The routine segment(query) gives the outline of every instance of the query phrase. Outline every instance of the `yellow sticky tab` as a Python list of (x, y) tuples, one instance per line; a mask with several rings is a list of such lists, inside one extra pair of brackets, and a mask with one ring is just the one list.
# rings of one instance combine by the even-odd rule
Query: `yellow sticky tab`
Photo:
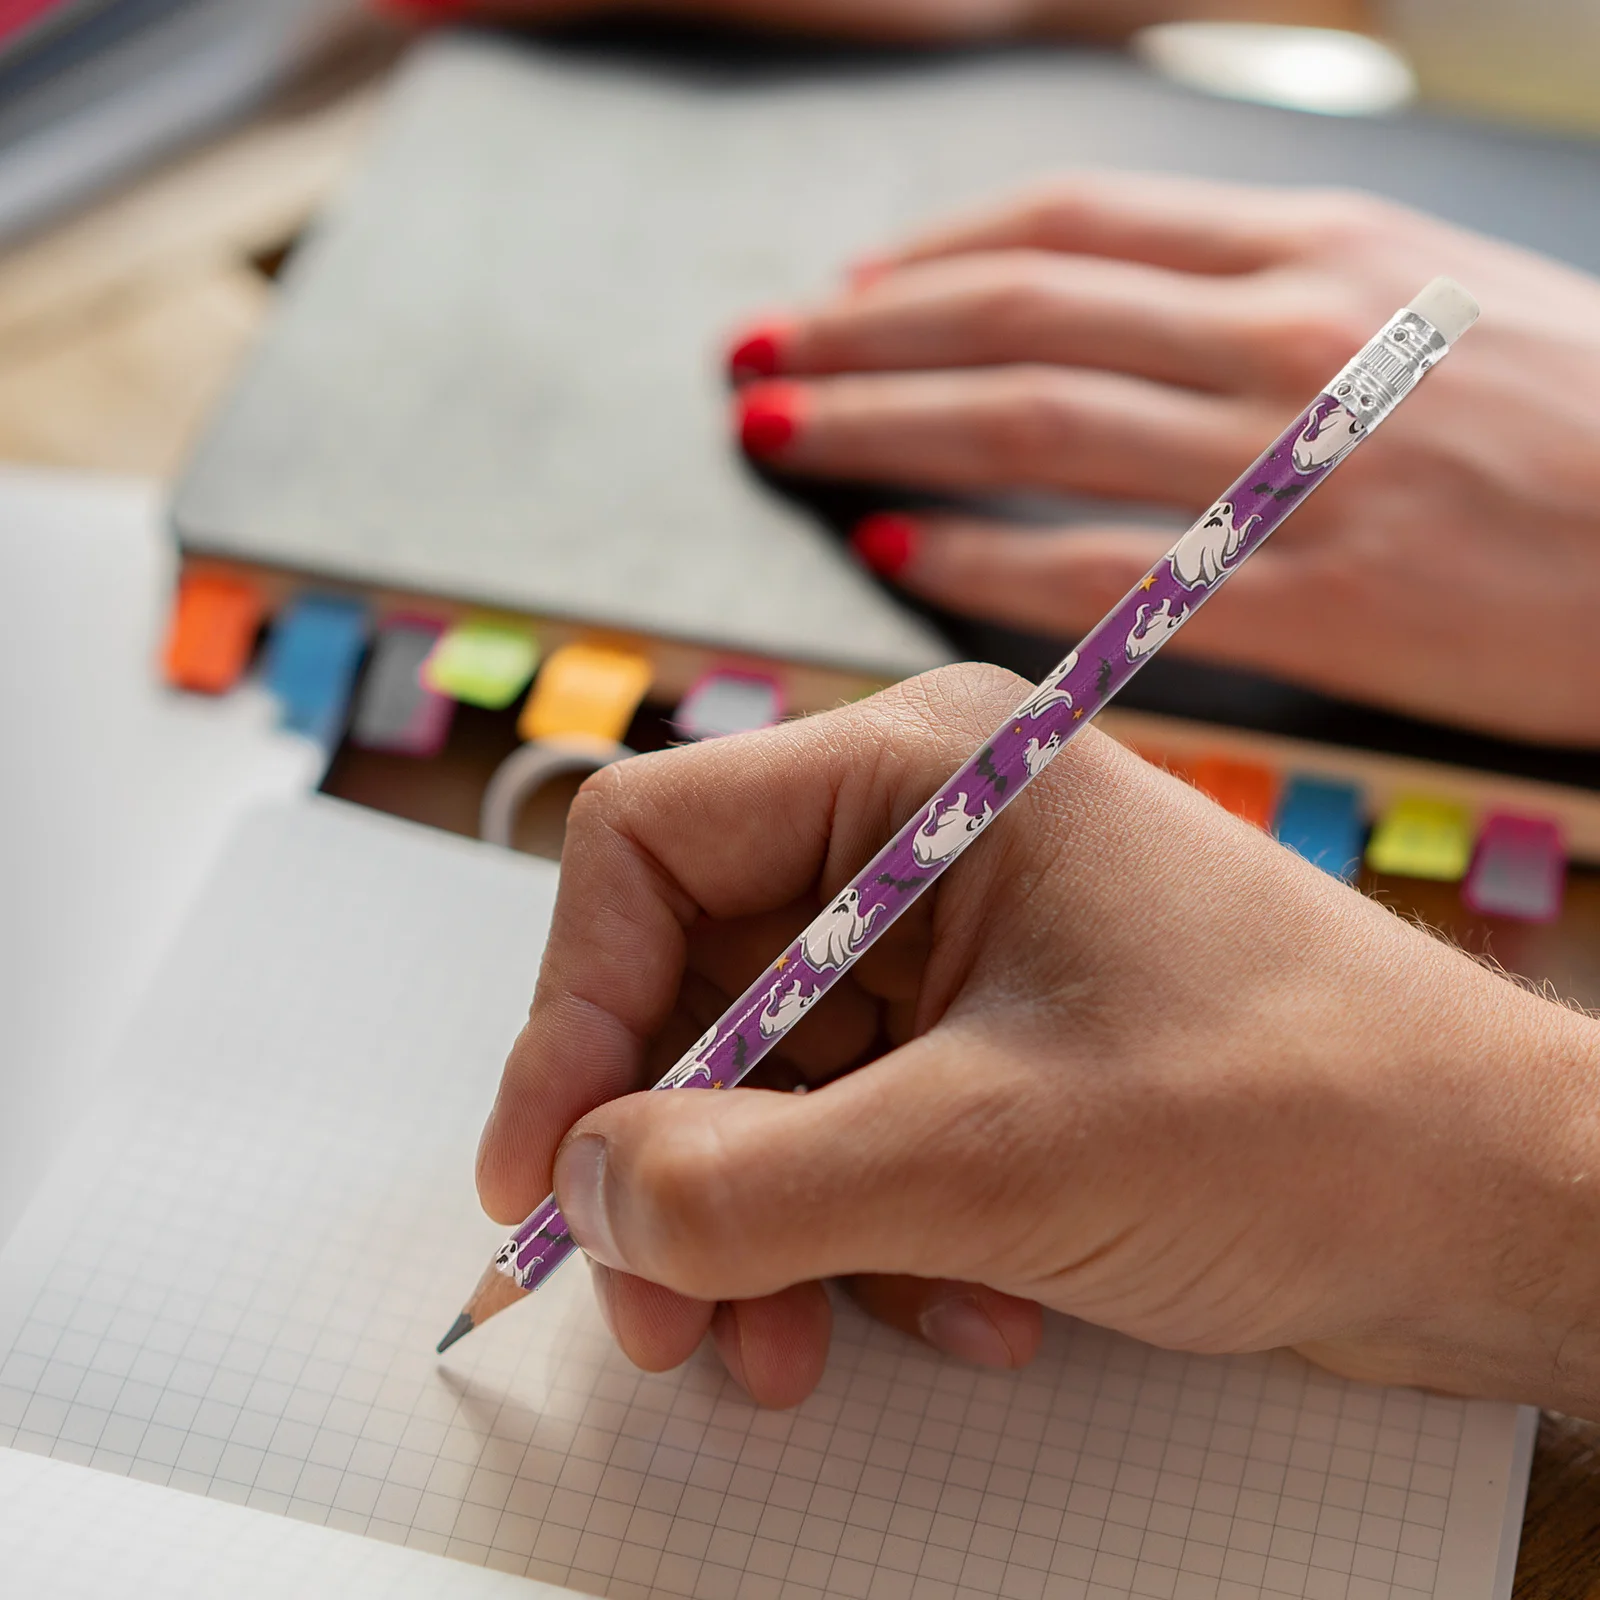
[(652, 682), (653, 671), (647, 659), (634, 653), (579, 642), (559, 649), (547, 659), (519, 718), (518, 732), (527, 741), (577, 737), (594, 738), (613, 743), (621, 741)]
[(1462, 880), (1471, 862), (1474, 832), (1471, 814), (1463, 807), (1450, 801), (1410, 795), (1396, 800), (1377, 822), (1367, 849), (1366, 863), (1374, 872), (1445, 882)]

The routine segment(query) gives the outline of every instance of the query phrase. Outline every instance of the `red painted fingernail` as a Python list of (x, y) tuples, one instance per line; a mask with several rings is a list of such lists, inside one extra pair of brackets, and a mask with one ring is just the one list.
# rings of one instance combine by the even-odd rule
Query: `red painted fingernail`
[(743, 448), (752, 456), (761, 457), (776, 454), (792, 442), (799, 429), (803, 398), (802, 392), (796, 385), (777, 383), (758, 383), (744, 390), (737, 400), (737, 428)]
[(733, 378), (740, 381), (774, 377), (782, 368), (784, 351), (792, 332), (792, 324), (778, 319), (772, 319), (752, 326), (738, 336), (728, 354), (728, 367)]
[(871, 571), (885, 578), (895, 578), (914, 558), (922, 540), (922, 529), (915, 520), (901, 513), (886, 512), (871, 515), (858, 524), (851, 535), (851, 545), (857, 556)]

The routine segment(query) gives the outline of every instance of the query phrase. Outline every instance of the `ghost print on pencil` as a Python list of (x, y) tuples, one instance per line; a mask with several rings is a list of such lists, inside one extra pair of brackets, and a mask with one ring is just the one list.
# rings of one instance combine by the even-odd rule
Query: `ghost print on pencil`
[[(1362, 440), (1367, 426), (1345, 403), (1324, 407), (1316, 407), (1292, 446), (1292, 459), (1295, 470), (1304, 476), (1335, 465)], [(1352, 392), (1337, 396), (1343, 402), (1360, 402)], [(1348, 392), (1352, 387), (1347, 381), (1339, 386)]]
[(714, 1075), (707, 1058), (717, 1038), (718, 1029), (714, 1026), (705, 1033), (662, 1081), (655, 1086), (659, 1089), (669, 1089), (714, 1086)]
[(1262, 521), (1260, 515), (1252, 515), (1240, 526), (1236, 526), (1234, 503), (1223, 499), (1181, 540), (1171, 553), (1170, 563), (1173, 576), (1182, 587), (1189, 590), (1214, 584), (1223, 576), (1240, 554), (1246, 535)]
[[(552, 1220), (530, 1238), (525, 1238), (520, 1230), (502, 1245), (494, 1260), (494, 1270), (525, 1288), (530, 1286), (547, 1256), (571, 1244), (571, 1236), (557, 1212)], [(545, 1247), (528, 1254), (529, 1246), (545, 1241)]]
[(1125, 648), (1126, 659), (1130, 662), (1137, 662), (1159, 649), (1169, 635), (1177, 630), (1189, 616), (1189, 609), (1186, 604), (1176, 615), (1171, 612), (1171, 598), (1164, 598), (1159, 607), (1153, 608), (1147, 603), (1138, 606), (1134, 627), (1127, 637)]
[(930, 806), (923, 824), (912, 839), (912, 855), (917, 865), (926, 869), (949, 862), (987, 827), (995, 815), (993, 808), (985, 801), (981, 812), (968, 814), (968, 795), (963, 791), (947, 806), (937, 799)]
[(1072, 694), (1060, 686), (1078, 665), (1078, 652), (1073, 652), (1054, 669), (1040, 684), (1034, 693), (1016, 712), (1016, 719), (1036, 719), (1056, 705), (1064, 705), (1070, 709), (1074, 703)]
[(771, 1040), (791, 1030), (822, 996), (821, 988), (806, 995), (801, 981), (796, 979), (785, 990), (782, 983), (774, 987), (758, 1019), (758, 1028), (764, 1038)]
[(1052, 733), (1047, 741), (1041, 744), (1037, 737), (1031, 738), (1023, 753), (1024, 763), (1031, 778), (1036, 778), (1050, 763), (1063, 747), (1060, 733)]
[(880, 901), (865, 914), (860, 910), (861, 890), (853, 887), (843, 892), (806, 930), (800, 939), (805, 961), (816, 971), (841, 970), (848, 966), (867, 942), (872, 923), (886, 908)]

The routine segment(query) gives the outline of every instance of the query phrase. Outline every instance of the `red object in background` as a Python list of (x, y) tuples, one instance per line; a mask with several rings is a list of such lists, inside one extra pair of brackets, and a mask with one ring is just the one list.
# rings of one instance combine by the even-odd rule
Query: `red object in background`
[(20, 33), (42, 19), (49, 13), (62, 7), (66, 0), (0, 0), (0, 42)]
[(1265, 766), (1217, 757), (1206, 757), (1195, 762), (1190, 771), (1191, 780), (1195, 786), (1232, 814), (1266, 831), (1271, 830), (1276, 808), (1279, 785), (1277, 776)]

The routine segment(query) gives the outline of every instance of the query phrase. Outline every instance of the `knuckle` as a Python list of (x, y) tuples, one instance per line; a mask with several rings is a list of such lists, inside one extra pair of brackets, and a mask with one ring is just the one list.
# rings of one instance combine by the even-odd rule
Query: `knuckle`
[(1021, 369), (1003, 374), (1000, 380), (1000, 403), (985, 420), (987, 446), (1003, 475), (1025, 482), (1036, 480), (1048, 463), (1058, 462), (1075, 436), (1082, 409), (1067, 376), (1048, 369)]
[(629, 777), (619, 766), (604, 768), (587, 778), (580, 787), (569, 808), (566, 824), (566, 837), (579, 847), (617, 832), (618, 820), (627, 808), (631, 787)]
[(1370, 320), (1352, 298), (1330, 287), (1325, 296), (1314, 303), (1300, 303), (1270, 310), (1260, 316), (1256, 329), (1258, 348), (1271, 352), (1280, 375), (1300, 388), (1325, 383), (1357, 353), (1371, 332)]
[(1392, 228), (1397, 208), (1373, 195), (1356, 190), (1325, 190), (1308, 197), (1308, 241), (1324, 251), (1342, 253), (1363, 250)]
[(979, 312), (985, 323), (1007, 343), (1021, 347), (1026, 341), (1037, 341), (1041, 335), (1059, 326), (1071, 310), (1065, 301), (1055, 261), (1036, 253), (1016, 252), (1006, 263), (1003, 271), (989, 288)]
[(918, 756), (928, 749), (930, 735), (939, 746), (953, 739), (961, 747), (970, 737), (981, 737), (1027, 693), (1027, 681), (1007, 669), (989, 663), (966, 663), (935, 669), (903, 682), (890, 692), (895, 697), (896, 707), (910, 726), (899, 729), (899, 741), (909, 755)]

